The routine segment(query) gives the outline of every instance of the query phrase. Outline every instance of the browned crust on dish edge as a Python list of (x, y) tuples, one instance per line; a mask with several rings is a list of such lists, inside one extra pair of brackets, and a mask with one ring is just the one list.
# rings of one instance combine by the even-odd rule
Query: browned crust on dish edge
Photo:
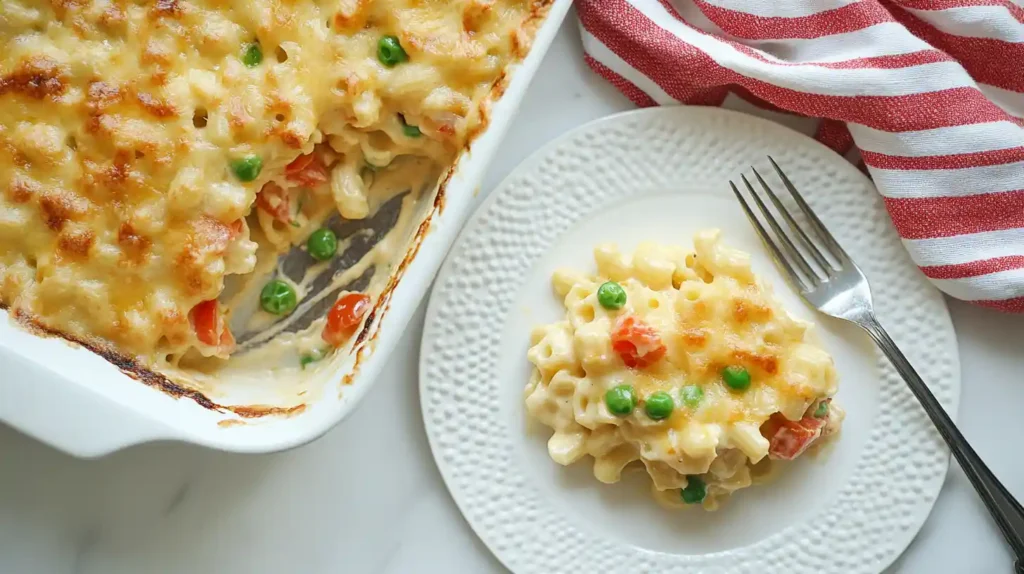
[[(370, 311), (351, 348), (356, 360), (352, 367), (339, 382), (342, 387), (350, 385), (358, 373), (362, 360), (372, 354), (373, 343), (380, 334), (378, 314), (382, 317), (388, 311), (393, 292), (416, 256), (435, 218), (444, 211), (447, 187), (460, 160), (469, 153), (473, 143), (490, 125), (490, 106), (504, 95), (510, 81), (508, 70), (503, 70), (484, 99), (479, 103), (480, 121), (467, 136), (464, 145), (438, 185), (431, 210), (424, 217), (411, 240), (404, 256)], [(269, 416), (293, 416), (306, 411), (307, 404), (303, 403), (289, 407), (278, 407), (266, 405), (222, 405), (212, 400), (202, 392), (174, 382), (164, 375), (151, 370), (137, 360), (118, 351), (107, 343), (75, 336), (45, 325), (29, 314), (15, 309), (12, 318), (36, 336), (61, 338), (72, 344), (80, 345), (113, 365), (126, 375), (174, 398), (188, 398), (203, 408), (216, 412), (230, 412), (243, 419), (251, 419)], [(556, 0), (533, 0), (529, 14), (518, 31), (527, 31), (530, 38), (530, 45), (519, 56), (518, 63), (522, 62), (530, 51), (537, 29)], [(217, 424), (222, 427), (244, 424), (242, 420), (224, 419)], [(161, 6), (175, 6), (175, 0), (161, 0)], [(9, 310), (7, 305), (0, 303), (0, 310)]]
[[(119, 352), (106, 343), (88, 340), (70, 335), (44, 325), (29, 314), (16, 309), (12, 317), (28, 331), (37, 336), (60, 338), (74, 345), (79, 345), (109, 362), (127, 376), (176, 398), (187, 398), (196, 402), (199, 406), (215, 412), (231, 412), (242, 418), (258, 418), (271, 415), (290, 416), (301, 414), (307, 407), (306, 403), (287, 407), (279, 407), (267, 405), (222, 405), (213, 401), (201, 392), (181, 385), (170, 380), (163, 375), (150, 370), (136, 360)], [(7, 310), (7, 305), (0, 305), (0, 310)]]
[(57, 337), (85, 348), (112, 364), (127, 376), (159, 390), (175, 398), (190, 398), (203, 407), (217, 412), (225, 408), (212, 401), (202, 393), (173, 382), (163, 375), (151, 371), (136, 360), (125, 355), (114, 349), (107, 343), (80, 338), (43, 324), (30, 314), (20, 310), (14, 310), (13, 319), (34, 335), (45, 337)]

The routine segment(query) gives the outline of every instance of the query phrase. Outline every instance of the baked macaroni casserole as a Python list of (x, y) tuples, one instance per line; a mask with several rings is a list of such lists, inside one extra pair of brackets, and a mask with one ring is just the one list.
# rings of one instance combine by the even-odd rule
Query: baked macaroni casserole
[[(231, 325), (235, 309), (224, 293), (227, 282), (232, 293), (257, 292), (264, 323), (287, 317), (326, 291), (312, 289), (313, 282), (284, 276), (274, 265), (279, 255), (299, 245), (318, 263), (310, 269), (335, 272), (329, 263), (346, 245), (325, 222), (365, 219), (389, 198), (431, 188), (485, 124), (491, 99), (508, 66), (525, 55), (543, 0), (4, 0), (0, 5), (0, 308), (76, 339), (102, 344), (154, 366), (228, 359), (237, 348)], [(307, 327), (302, 366), (345, 344), (372, 305), (370, 294), (334, 291), (337, 301), (326, 316)], [(400, 256), (411, 232), (388, 238), (388, 248)], [(387, 273), (394, 258), (371, 253), (367, 260)]]
[(748, 255), (720, 244), (718, 230), (698, 232), (692, 250), (649, 243), (641, 244), (630, 258), (610, 244), (595, 248), (596, 276), (560, 269), (553, 277), (554, 290), (565, 300), (566, 320), (535, 328), (527, 358), (535, 367), (525, 395), (527, 414), (555, 430), (547, 445), (552, 460), (566, 466), (590, 454), (596, 479), (606, 483), (618, 482), (624, 467), (639, 460), (650, 475), (657, 500), (672, 505), (700, 504), (713, 510), (721, 497), (749, 485), (766, 471), (769, 460), (792, 460), (839, 429), (844, 413), (832, 400), (838, 382), (832, 358), (807, 338), (809, 324), (791, 317), (752, 273)]

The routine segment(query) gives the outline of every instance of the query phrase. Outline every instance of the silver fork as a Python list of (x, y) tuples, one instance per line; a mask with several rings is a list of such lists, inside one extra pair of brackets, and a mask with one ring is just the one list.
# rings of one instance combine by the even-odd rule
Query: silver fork
[[(978, 456), (906, 358), (876, 319), (868, 283), (861, 271), (822, 223), (775, 161), (769, 157), (773, 167), (807, 221), (807, 225), (799, 224), (755, 168), (751, 168), (761, 187), (792, 233), (785, 231), (745, 176), (740, 175), (744, 185), (777, 239), (772, 238), (735, 184), (730, 180), (730, 185), (751, 223), (788, 279), (806, 301), (825, 314), (852, 322), (864, 329), (881, 349), (914, 393), (987, 507), (1016, 556), (1015, 573), (1024, 574), (1024, 509), (997, 479)], [(811, 257), (806, 258), (794, 242), (794, 238)], [(818, 246), (822, 246), (833, 261), (829, 261)]]

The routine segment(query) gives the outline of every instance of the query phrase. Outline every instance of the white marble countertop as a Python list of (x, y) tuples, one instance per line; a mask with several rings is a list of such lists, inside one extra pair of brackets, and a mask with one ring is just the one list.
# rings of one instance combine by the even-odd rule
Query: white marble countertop
[[(494, 573), (505, 572), (462, 519), (436, 470), (424, 434), (417, 393), (417, 359), (424, 312), (421, 306), (378, 384), (354, 414), (318, 441), (288, 452), (259, 456), (231, 455), (180, 444), (148, 444), (93, 461), (75, 460), (0, 425), (0, 574), (238, 573)], [(1006, 438), (1024, 434), (1024, 316), (1008, 316), (956, 302), (949, 302), (959, 341), (963, 373), (963, 392), (958, 420), (965, 435), (1011, 491), (1024, 498), (1024, 466), (1019, 444)], [(490, 172), (485, 191), (543, 143), (583, 122), (632, 107), (624, 98), (590, 73), (582, 62), (574, 15), (570, 15), (527, 97), (520, 116)], [(961, 471), (953, 464), (935, 509), (911, 547), (890, 570), (894, 573), (1010, 573), (1011, 555)]]

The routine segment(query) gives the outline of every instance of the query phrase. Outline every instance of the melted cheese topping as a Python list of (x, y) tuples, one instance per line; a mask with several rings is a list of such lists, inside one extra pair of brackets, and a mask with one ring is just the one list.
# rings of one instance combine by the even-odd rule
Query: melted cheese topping
[[(480, 103), (508, 64), (524, 54), (530, 40), (522, 25), (531, 8), (531, 0), (156, 0), (148, 3), (123, 0), (4, 0), (0, 12), (0, 302), (73, 336), (111, 342), (123, 352), (148, 357), (199, 348), (204, 355), (225, 356), (226, 350), (198, 342), (189, 313), (198, 303), (218, 298), (226, 275), (250, 273), (256, 266), (257, 238), (280, 252), (301, 241), (335, 210), (351, 220), (372, 214), (373, 169), (408, 170), (410, 188), (438, 174), (482, 125)], [(315, 153), (324, 166), (328, 181), (298, 185), (284, 169), (300, 155)], [(273, 218), (253, 205), (267, 184), (282, 187), (293, 216)], [(410, 59), (390, 68), (377, 59), (378, 42), (383, 35), (396, 35)], [(251, 156), (261, 159), (262, 169), (253, 181), (243, 181), (232, 171), (232, 162)], [(247, 67), (242, 54), (258, 45), (263, 61)], [(407, 125), (418, 126), (422, 137), (409, 137)], [(264, 232), (250, 236), (250, 228), (258, 224)], [(423, 170), (424, 159), (438, 168)]]
[[(799, 451), (781, 452), (786, 445), (769, 442), (761, 426), (774, 416), (797, 422), (837, 392), (837, 378), (832, 358), (805, 336), (810, 325), (789, 315), (752, 273), (748, 255), (720, 244), (718, 230), (698, 232), (692, 250), (649, 243), (641, 244), (632, 257), (626, 257), (612, 245), (598, 246), (594, 253), (598, 269), (596, 276), (561, 269), (552, 277), (555, 290), (565, 300), (566, 320), (535, 328), (528, 358), (535, 367), (525, 393), (528, 414), (555, 430), (547, 446), (553, 460), (567, 465), (587, 455), (594, 456), (594, 475), (603, 482), (617, 482), (625, 465), (642, 460), (662, 498), (682, 503), (679, 492), (692, 476), (701, 476), (709, 488), (705, 505), (713, 509), (715, 498), (752, 483), (752, 466), (768, 457), (793, 458)], [(628, 415), (612, 413), (606, 401), (606, 392), (621, 385), (629, 385), (639, 403)], [(617, 282), (627, 293), (621, 309), (607, 309), (599, 303), (597, 289), (607, 281)], [(656, 420), (644, 412), (645, 400), (659, 392), (668, 394), (673, 405), (670, 416)], [(826, 405), (814, 429), (814, 439), (837, 431), (843, 411)], [(749, 389), (730, 388), (724, 379), (725, 368), (744, 368), (750, 377)], [(645, 363), (628, 364), (634, 357), (652, 353)], [(643, 336), (620, 336), (631, 331)]]

